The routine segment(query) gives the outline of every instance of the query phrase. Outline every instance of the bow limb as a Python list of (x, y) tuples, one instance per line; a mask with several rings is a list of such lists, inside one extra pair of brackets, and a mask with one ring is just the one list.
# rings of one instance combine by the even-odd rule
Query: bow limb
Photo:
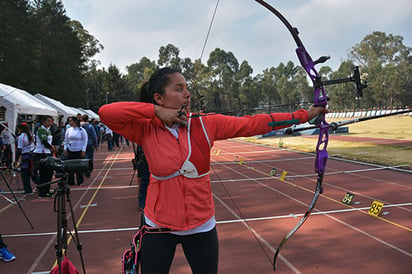
[[(310, 204), (308, 209), (300, 221), (288, 233), (281, 242), (275, 253), (273, 261), (273, 269), (276, 270), (276, 260), (280, 251), (287, 241), (300, 228), (310, 215), (317, 201), (319, 196), (322, 192), (322, 186), (324, 174), (328, 157), (327, 149), (329, 133), (329, 125), (325, 119), (325, 114), (323, 113), (312, 122), (320, 129), (316, 150), (315, 171), (318, 175), (315, 193)], [(289, 31), (295, 41), (297, 46), (296, 53), (301, 64), (309, 76), (315, 89), (314, 100), (314, 107), (326, 107), (327, 103), (327, 98), (326, 91), (323, 86), (319, 84), (320, 80), (320, 76), (315, 68), (316, 64), (326, 61), (330, 57), (322, 57), (316, 61), (313, 61), (303, 44), (298, 35), (299, 33), (297, 28), (293, 27), (281, 13), (263, 0), (255, 0), (266, 8), (279, 18)]]

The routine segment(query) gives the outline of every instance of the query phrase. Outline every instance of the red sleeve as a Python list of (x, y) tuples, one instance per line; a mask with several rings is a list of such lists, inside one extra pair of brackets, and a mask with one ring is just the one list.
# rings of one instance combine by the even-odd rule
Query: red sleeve
[[(296, 123), (296, 118), (300, 123), (304, 123), (308, 121), (308, 112), (302, 109), (292, 113), (285, 113), (259, 114), (252, 116), (235, 117), (231, 116), (217, 115), (206, 116), (209, 126), (210, 133), (214, 135), (214, 140), (219, 140), (238, 137), (247, 137), (267, 133), (275, 129), (275, 130), (291, 126), (291, 125)], [(273, 128), (269, 123), (274, 122), (286, 121), (289, 120), (295, 120), (294, 122), (288, 125), (277, 126)], [(274, 119), (272, 121), (271, 115)]]
[(119, 102), (115, 103), (104, 105), (99, 109), (99, 115), (102, 123), (109, 127), (113, 131), (123, 136), (129, 140), (136, 143), (141, 144), (140, 140), (144, 133), (144, 130), (147, 129), (150, 124), (161, 124), (160, 120), (155, 117), (155, 112), (153, 104), (137, 102)]

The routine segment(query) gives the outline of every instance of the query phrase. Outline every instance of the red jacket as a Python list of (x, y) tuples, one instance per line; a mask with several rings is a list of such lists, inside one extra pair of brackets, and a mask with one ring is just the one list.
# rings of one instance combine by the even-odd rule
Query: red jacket
[[(143, 147), (149, 166), (150, 172), (159, 177), (166, 177), (180, 170), (188, 155), (188, 136), (187, 127), (180, 126), (177, 140), (160, 120), (156, 117), (153, 104), (134, 102), (119, 102), (102, 106), (99, 111), (101, 121), (110, 128), (131, 141), (135, 142)], [(151, 220), (160, 226), (178, 230), (187, 230), (192, 229), (204, 223), (214, 215), (214, 204), (212, 195), (209, 175), (198, 178), (188, 178), (180, 175), (166, 180), (158, 180), (151, 177), (146, 200), (145, 214)], [(267, 133), (273, 129), (267, 124), (273, 121), (269, 114), (259, 114), (252, 116), (235, 117), (216, 114), (201, 116), (212, 147), (214, 141), (238, 137), (244, 137)], [(299, 119), (302, 124), (308, 120), (308, 114), (306, 110), (299, 110), (293, 113), (275, 113), (271, 114), (275, 121)], [(210, 149), (203, 141), (200, 146), (195, 140), (191, 142), (192, 148), (197, 149), (201, 148), (204, 161), (209, 161)], [(189, 136), (196, 140), (202, 133), (201, 127), (192, 127)], [(274, 128), (279, 129), (286, 126)]]

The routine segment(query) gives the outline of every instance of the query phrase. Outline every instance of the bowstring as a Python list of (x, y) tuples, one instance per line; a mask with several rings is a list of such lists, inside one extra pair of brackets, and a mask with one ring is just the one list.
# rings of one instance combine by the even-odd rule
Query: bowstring
[[(237, 205), (229, 191), (219, 176), (217, 172), (211, 164), (210, 163), (210, 167), (217, 178), (218, 181), (223, 188), (226, 194), (229, 198), (231, 202), (234, 206), (237, 212), (240, 216), (241, 218), (240, 222), (241, 221), (244, 223), (248, 230), (253, 236), (255, 240), (256, 241), (270, 263), (271, 264), (273, 263), (271, 257), (266, 251), (261, 240), (258, 237), (250, 225), (240, 209)], [(208, 158), (205, 153), (202, 149), (197, 141), (191, 133), (189, 129), (188, 130), (189, 136), (195, 143), (201, 152), (204, 158), (208, 161)], [(189, 119), (194, 119), (191, 117), (189, 117)]]
[(211, 19), (207, 33), (204, 41), (202, 49), (199, 60), (201, 61), (204, 53), (204, 51), (206, 47), (207, 43), (211, 30), (215, 17), (218, 8), (219, 2), (221, 0), (217, 0), (215, 8)]
[[(209, 25), (203, 44), (200, 56), (198, 60), (199, 60), (198, 66), (196, 66), (196, 62), (195, 61), (194, 74), (194, 78), (196, 77), (197, 73), (197, 67), (201, 67), (202, 65), (202, 58), (208, 42), (211, 31), (216, 15), (220, 0), (217, 0)], [(190, 79), (192, 80), (190, 81), (192, 86), (191, 93), (193, 92), (196, 96), (198, 101), (199, 106), (198, 104), (199, 113), (206, 112), (206, 105), (202, 98), (205, 96), (201, 95), (194, 79)]]
[[(190, 142), (190, 138), (192, 139), (201, 152), (206, 161), (208, 161), (210, 166), (218, 181), (220, 183), (231, 202), (234, 206), (237, 212), (240, 216), (242, 221), (245, 225), (250, 233), (251, 233), (268, 260), (272, 265), (272, 259), (266, 251), (263, 244), (249, 224), (247, 220), (240, 209), (237, 205), (229, 191), (226, 187), (216, 171), (212, 165), (211, 165), (209, 160), (205, 153), (202, 149), (197, 141), (191, 133), (188, 127), (189, 138), (188, 142)], [(199, 66), (203, 65), (202, 64), (202, 59), (209, 37), (211, 30), (216, 14), (219, 4), (220, 0), (217, 0), (215, 7), (209, 26), (203, 45), (199, 60)], [(206, 110), (206, 105), (203, 101), (202, 96), (199, 92), (195, 81), (191, 81), (192, 83), (193, 89), (199, 101), (200, 106), (199, 115), (205, 116), (212, 115), (216, 114), (210, 114), (204, 113)], [(188, 118), (191, 119), (195, 117), (189, 116)]]

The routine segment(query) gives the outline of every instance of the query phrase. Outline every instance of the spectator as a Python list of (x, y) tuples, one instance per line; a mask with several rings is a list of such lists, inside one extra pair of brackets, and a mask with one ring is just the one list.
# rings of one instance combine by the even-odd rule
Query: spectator
[(4, 242), (0, 233), (0, 259), (1, 259), (6, 262), (9, 262), (16, 259), (16, 257), (8, 250), (7, 246)]
[(2, 140), (2, 148), (1, 146), (2, 156), (3, 156), (1, 160), (6, 164), (6, 168), (11, 171), (12, 166), (13, 158), (12, 160), (13, 153), (12, 153), (15, 148), (15, 136), (9, 131), (7, 123), (5, 125), (1, 124), (1, 130), (0, 137)]
[[(66, 131), (64, 141), (64, 151), (65, 159), (69, 160), (76, 159), (81, 159), (85, 158), (88, 138), (85, 130), (80, 127), (80, 121), (74, 116), (69, 118), (70, 127)], [(84, 178), (82, 173), (76, 173), (77, 185), (84, 185)], [(68, 182), (70, 185), (74, 185), (74, 172), (69, 172)]]
[(107, 126), (106, 125), (105, 133), (108, 146), (108, 150), (111, 151), (113, 150), (113, 131)]
[(52, 144), (52, 140), (53, 138), (50, 129), (53, 121), (51, 116), (46, 115), (41, 117), (41, 124), (38, 128), (36, 135), (36, 147), (33, 153), (33, 160), (32, 177), (36, 183), (42, 185), (37, 187), (39, 191), (39, 198), (48, 198), (53, 196), (50, 190), (50, 184), (45, 184), (51, 182), (53, 175), (53, 171), (52, 169), (41, 164), (40, 160), (52, 156), (52, 154), (57, 152), (56, 148)]
[(21, 170), (21, 177), (23, 184), (24, 194), (31, 194), (33, 193), (31, 185), (31, 179), (30, 181), (31, 176), (32, 160), (32, 153), (35, 148), (34, 142), (34, 138), (27, 125), (28, 124), (24, 123), (16, 126), (19, 136), (18, 134), (17, 145), (17, 159), (16, 163), (21, 163), (15, 166), (20, 166)]
[[(85, 129), (87, 133), (88, 139), (87, 143), (85, 159), (90, 159), (93, 164), (94, 156), (94, 150), (98, 145), (98, 141), (96, 131), (94, 126), (88, 122), (89, 117), (85, 113), (82, 117), (81, 127)], [(90, 171), (89, 171), (85, 173), (86, 178), (91, 176)]]

